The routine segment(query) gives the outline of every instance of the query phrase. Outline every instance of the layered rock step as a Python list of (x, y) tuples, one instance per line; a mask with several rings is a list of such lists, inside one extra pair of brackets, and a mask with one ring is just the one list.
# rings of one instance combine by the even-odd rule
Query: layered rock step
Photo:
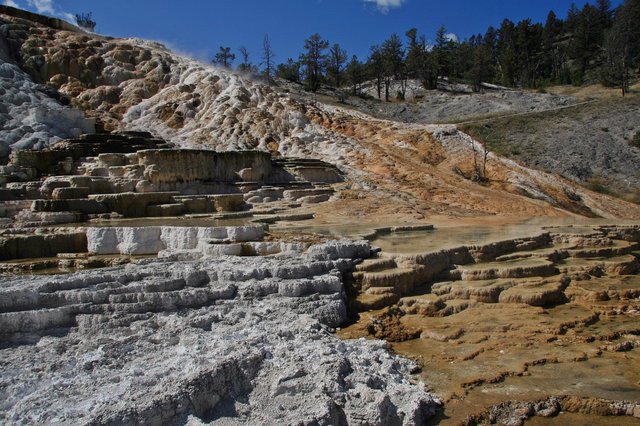
[(556, 274), (557, 270), (553, 262), (543, 259), (529, 258), (531, 259), (522, 259), (510, 260), (499, 262), (490, 262), (459, 266), (448, 273), (451, 278), (466, 281), (483, 280), (499, 278), (525, 278), (535, 276), (548, 276)]
[[(379, 254), (377, 258), (367, 260), (358, 266), (354, 275), (357, 291), (353, 299), (354, 308), (361, 310), (374, 310), (397, 304), (401, 311), (408, 315), (444, 316), (453, 315), (478, 303), (495, 304), (524, 304), (532, 306), (553, 306), (573, 300), (591, 301), (632, 298), (637, 291), (635, 275), (640, 269), (635, 238), (640, 239), (636, 227), (609, 228), (604, 231), (596, 229), (584, 234), (543, 234), (536, 237), (498, 242), (480, 246), (468, 246), (415, 255)], [(617, 289), (613, 284), (617, 279), (620, 284)]]
[[(240, 294), (259, 292), (262, 298), (270, 294), (278, 294), (283, 297), (301, 297), (313, 294), (340, 294), (342, 290), (339, 271), (347, 272), (352, 266), (350, 261), (338, 261), (342, 256), (369, 257), (370, 249), (366, 242), (342, 242), (316, 246), (309, 250), (304, 262), (298, 261), (285, 265), (272, 258), (253, 261), (256, 265), (248, 268), (236, 266), (244, 263), (223, 257), (220, 261), (226, 263), (226, 268), (213, 268), (216, 263), (203, 263), (186, 265), (167, 263), (138, 268), (132, 265), (130, 274), (126, 269), (110, 269), (78, 275), (68, 275), (50, 279), (26, 278), (9, 281), (0, 291), (0, 337), (20, 332), (32, 332), (76, 325), (76, 317), (84, 315), (108, 315), (168, 311), (205, 306), (222, 299), (232, 299)], [(168, 249), (181, 250), (200, 245), (205, 237), (219, 241), (244, 241), (260, 239), (263, 231), (262, 226), (241, 227), (186, 229), (175, 228), (157, 229), (137, 228), (133, 229), (94, 228), (88, 231), (89, 252), (125, 251), (131, 253), (145, 253), (159, 250), (161, 245)], [(286, 254), (298, 256), (309, 247), (305, 246), (302, 250)], [(142, 233), (151, 238), (144, 239)]]
[[(277, 202), (285, 209), (329, 201), (335, 192), (332, 183), (342, 182), (341, 172), (329, 163), (310, 159), (272, 159), (269, 153), (257, 151), (225, 152), (198, 150), (176, 149), (145, 132), (131, 132), (120, 134), (104, 134), (84, 135), (79, 139), (61, 141), (48, 149), (37, 151), (16, 151), (12, 156), (12, 163), (2, 168), (4, 187), (0, 189), (0, 213), (20, 223), (62, 223), (66, 221), (83, 221), (94, 218), (174, 217), (189, 214), (203, 214), (249, 210), (254, 205)], [(28, 211), (19, 211), (26, 207), (26, 200), (33, 200)]]

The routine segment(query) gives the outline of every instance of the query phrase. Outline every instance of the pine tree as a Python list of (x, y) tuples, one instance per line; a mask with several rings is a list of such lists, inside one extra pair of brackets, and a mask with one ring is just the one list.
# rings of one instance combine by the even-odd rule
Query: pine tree
[(447, 76), (450, 71), (451, 61), (451, 46), (450, 41), (447, 35), (445, 26), (441, 24), (436, 34), (435, 46), (434, 46), (433, 50), (436, 79)]
[(301, 57), (301, 62), (303, 63), (305, 71), (305, 85), (307, 89), (315, 93), (320, 88), (323, 78), (326, 56), (325, 58), (324, 50), (328, 48), (329, 44), (328, 41), (322, 39), (322, 38), (317, 32), (305, 40), (304, 47), (306, 51)]
[(611, 29), (607, 32), (605, 44), (605, 49), (607, 56), (607, 60), (606, 65), (602, 71), (601, 81), (606, 84), (620, 87), (623, 96), (628, 92), (629, 88), (632, 71), (640, 65), (640, 28), (638, 28), (638, 23), (640, 19), (640, 0), (625, 0), (623, 4), (618, 8)]
[(352, 87), (352, 92), (354, 96), (358, 96), (358, 87), (364, 80), (364, 73), (363, 64), (358, 60), (356, 55), (353, 55), (349, 63), (346, 68), (345, 72), (348, 79)]
[(382, 52), (380, 46), (376, 45), (370, 47), (370, 54), (367, 63), (367, 70), (370, 77), (376, 80), (377, 95), (378, 99), (381, 99), (381, 92), (385, 69), (384, 64)]
[(517, 62), (515, 40), (515, 24), (506, 18), (498, 31), (498, 43), (497, 47), (498, 51), (498, 61), (501, 84), (508, 86), (514, 86), (517, 69)]
[(405, 32), (408, 39), (408, 49), (405, 61), (405, 65), (406, 75), (410, 78), (418, 79), (425, 89), (435, 89), (434, 69), (431, 56), (427, 49), (427, 42), (424, 36), (417, 37), (417, 29), (413, 28)]
[(341, 86), (341, 79), (344, 69), (344, 65), (347, 59), (347, 52), (343, 49), (336, 43), (329, 49), (328, 60), (328, 69), (329, 73), (333, 78), (336, 89)]
[(399, 36), (394, 33), (388, 39), (384, 41), (381, 50), (383, 59), (385, 90), (385, 100), (389, 102), (390, 96), (389, 92), (392, 79), (401, 80), (402, 83), (401, 94), (403, 98), (406, 88), (406, 81), (404, 78), (404, 52), (402, 48), (402, 43)]
[(564, 69), (566, 60), (566, 55), (564, 47), (560, 45), (559, 40), (562, 33), (563, 22), (558, 19), (554, 11), (550, 11), (548, 15), (543, 29), (542, 38), (542, 51), (545, 52), (541, 68), (541, 76), (557, 83), (561, 83), (562, 70)]
[(295, 62), (292, 58), (288, 58), (286, 63), (279, 64), (277, 68), (276, 75), (281, 78), (292, 82), (299, 83), (300, 81), (300, 70), (301, 66), (300, 62), (296, 61)]
[(93, 32), (96, 26), (96, 22), (92, 18), (92, 12), (87, 12), (89, 13), (76, 14), (75, 19), (78, 26), (88, 31)]
[(231, 64), (235, 58), (235, 54), (231, 53), (231, 47), (226, 47), (220, 46), (219, 51), (215, 56), (215, 58), (211, 61), (214, 63), (220, 65), (225, 68), (230, 68)]

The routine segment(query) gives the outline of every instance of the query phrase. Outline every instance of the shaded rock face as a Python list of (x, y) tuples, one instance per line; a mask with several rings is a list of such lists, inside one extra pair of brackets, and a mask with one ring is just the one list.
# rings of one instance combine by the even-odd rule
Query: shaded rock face
[(303, 422), (307, 424), (421, 424), (434, 413), (435, 400), (418, 386), (410, 384), (406, 378), (414, 363), (389, 354), (383, 342), (352, 341), (342, 342), (329, 332), (328, 326), (336, 327), (346, 319), (342, 274), (352, 269), (355, 259), (343, 256), (367, 255), (367, 244), (342, 241), (315, 247), (308, 256), (237, 258), (223, 257), (214, 262), (157, 262), (49, 278), (8, 279), (0, 290), (0, 344), (3, 362), (0, 384), (5, 395), (0, 418), (2, 422), (126, 424), (209, 423), (285, 424)]

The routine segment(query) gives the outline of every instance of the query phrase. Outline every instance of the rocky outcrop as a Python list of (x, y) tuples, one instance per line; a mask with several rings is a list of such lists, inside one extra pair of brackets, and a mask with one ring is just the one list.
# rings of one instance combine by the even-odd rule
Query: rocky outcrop
[[(397, 352), (422, 360), (423, 376), (446, 401), (441, 417), (460, 424), (493, 423), (520, 424), (530, 416), (554, 416), (560, 411), (589, 414), (570, 419), (582, 423), (598, 423), (602, 415), (638, 416), (636, 404), (629, 403), (640, 391), (636, 382), (627, 372), (637, 370), (638, 363), (633, 352), (639, 347), (637, 317), (639, 311), (640, 279), (637, 272), (636, 226), (585, 226), (532, 238), (521, 238), (479, 246), (464, 247), (414, 255), (378, 254), (356, 266), (354, 292), (349, 294), (352, 307), (360, 311), (357, 322), (340, 332), (345, 337), (369, 336), (391, 340)], [(585, 394), (605, 389), (617, 389), (606, 393), (611, 401), (580, 398)], [(487, 402), (486, 395), (491, 395), (492, 404), (503, 403), (487, 409), (481, 416), (474, 416)], [(514, 403), (513, 398), (528, 402), (533, 395), (546, 401)]]
[(36, 233), (30, 234), (19, 232), (5, 231), (0, 233), (0, 260), (54, 257), (59, 253), (78, 253), (86, 251), (87, 243), (87, 239), (83, 230), (67, 229), (60, 229), (48, 230), (44, 229)]

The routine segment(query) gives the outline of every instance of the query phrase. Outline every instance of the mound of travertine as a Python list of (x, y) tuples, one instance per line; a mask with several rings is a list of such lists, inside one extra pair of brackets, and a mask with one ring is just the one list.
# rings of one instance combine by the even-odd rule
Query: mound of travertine
[(177, 262), (151, 261), (141, 264), (61, 276), (4, 279), (0, 294), (1, 365), (0, 384), (3, 397), (0, 414), (1, 423), (146, 424), (375, 424), (421, 424), (435, 412), (436, 402), (424, 389), (407, 381), (414, 363), (389, 354), (383, 342), (341, 341), (330, 332), (347, 319), (343, 274), (352, 269), (356, 260), (370, 256), (370, 248), (367, 242), (338, 241), (310, 247), (305, 254), (290, 254), (277, 257), (219, 257), (215, 262), (202, 260)]

